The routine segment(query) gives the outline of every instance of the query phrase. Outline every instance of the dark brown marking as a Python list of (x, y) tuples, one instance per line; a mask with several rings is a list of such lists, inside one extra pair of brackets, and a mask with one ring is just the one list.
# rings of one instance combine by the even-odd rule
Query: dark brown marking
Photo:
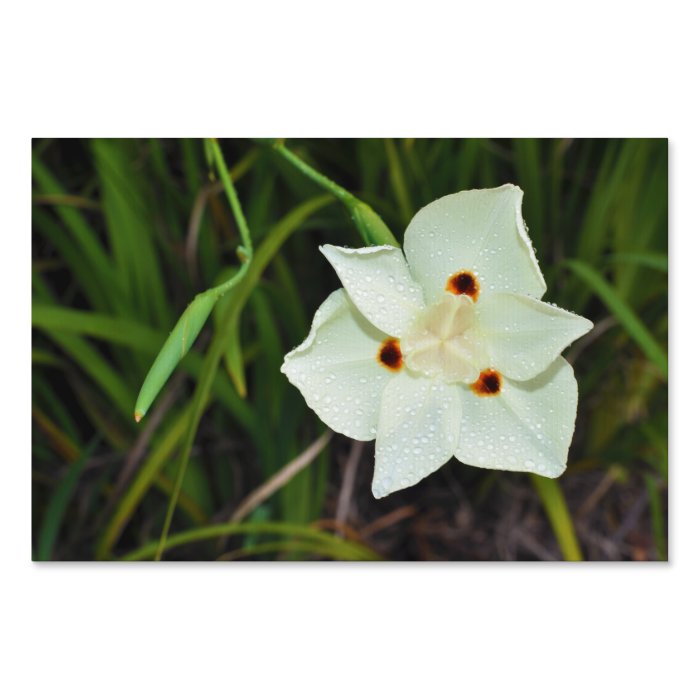
[(377, 355), (377, 358), (380, 363), (391, 371), (399, 371), (403, 365), (403, 358), (398, 339), (393, 338), (387, 338), (382, 344)]
[(456, 295), (467, 295), (475, 302), (477, 301), (480, 289), (476, 276), (471, 272), (463, 270), (450, 276), (445, 287), (446, 291)]
[(471, 385), (472, 390), (479, 396), (492, 396), (500, 393), (502, 385), (502, 379), (501, 375), (497, 370), (491, 369), (486, 369), (480, 373), (480, 375), (476, 382)]

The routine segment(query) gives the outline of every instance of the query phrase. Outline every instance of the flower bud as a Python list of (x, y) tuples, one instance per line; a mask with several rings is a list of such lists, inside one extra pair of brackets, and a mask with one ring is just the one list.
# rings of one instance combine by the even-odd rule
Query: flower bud
[(182, 357), (187, 353), (210, 314), (218, 298), (216, 294), (206, 292), (196, 296), (183, 313), (164, 344), (147, 375), (137, 400), (134, 417), (137, 423), (144, 416), (155, 398), (170, 376)]
[(381, 218), (370, 206), (363, 202), (354, 198), (347, 205), (356, 226), (364, 239), (368, 245), (391, 245), (397, 247), (400, 246), (387, 226)]

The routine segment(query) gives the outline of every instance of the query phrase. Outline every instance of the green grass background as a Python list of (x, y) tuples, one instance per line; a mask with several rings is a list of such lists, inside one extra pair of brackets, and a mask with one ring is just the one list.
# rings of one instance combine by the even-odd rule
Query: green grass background
[[(228, 522), (236, 506), (323, 433), (324, 428), (279, 370), (283, 355), (306, 336), (314, 311), (339, 282), (317, 249), (322, 242), (361, 247), (365, 243), (345, 208), (264, 141), (220, 140), (255, 245), (255, 272), (218, 303), (211, 318), (140, 424), (133, 422), (134, 403), (148, 369), (173, 326), (194, 295), (229, 278), (237, 267), (241, 233), (201, 140), (36, 140), (32, 149), (33, 254), (32, 259), (32, 430), (33, 559), (153, 558), (171, 498), (175, 508), (165, 558), (413, 559), (405, 545), (387, 547), (323, 524), (334, 516), (347, 442), (335, 437), (303, 471), (275, 492), (240, 523)], [(664, 139), (325, 139), (287, 140), (290, 151), (374, 208), (400, 242), (407, 223), (420, 207), (447, 193), (514, 182), (524, 189), (524, 216), (549, 288), (545, 299), (592, 319), (597, 327), (565, 354), (574, 364), (580, 391), (579, 417), (567, 471), (559, 481), (518, 481), (538, 499), (563, 559), (591, 558), (569, 504), (576, 477), (591, 475), (608, 489), (638, 483), (646, 516), (639, 524), (649, 541), (642, 558), (667, 559), (668, 144)], [(465, 500), (475, 500), (495, 483), (505, 486), (522, 475), (451, 467), (465, 487)], [(371, 508), (369, 490), (355, 490), (353, 498)], [(609, 516), (603, 497), (596, 502), (602, 521)], [(178, 490), (178, 463), (187, 467)]]

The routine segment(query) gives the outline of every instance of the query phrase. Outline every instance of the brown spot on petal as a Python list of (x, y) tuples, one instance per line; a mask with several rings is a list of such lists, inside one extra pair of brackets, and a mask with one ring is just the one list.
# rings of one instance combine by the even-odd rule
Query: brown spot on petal
[(480, 289), (476, 276), (470, 271), (462, 270), (450, 276), (445, 287), (446, 291), (456, 295), (467, 295), (475, 302), (477, 301)]
[(491, 369), (486, 369), (480, 373), (480, 375), (476, 382), (471, 385), (472, 390), (479, 396), (492, 396), (500, 393), (502, 385), (502, 379), (501, 375), (497, 370)]
[(392, 371), (399, 371), (403, 365), (403, 357), (398, 340), (394, 338), (387, 338), (382, 344), (377, 355), (378, 362)]

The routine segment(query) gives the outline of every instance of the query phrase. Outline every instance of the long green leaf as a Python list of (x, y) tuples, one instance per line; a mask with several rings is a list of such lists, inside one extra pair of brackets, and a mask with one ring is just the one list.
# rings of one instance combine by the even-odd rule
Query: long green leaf
[(47, 331), (48, 336), (56, 343), (75, 361), (79, 368), (89, 375), (106, 394), (114, 404), (122, 416), (129, 415), (131, 407), (131, 394), (119, 374), (112, 366), (92, 345), (79, 336), (70, 333)]
[(665, 520), (661, 501), (660, 490), (655, 479), (650, 475), (646, 474), (644, 477), (649, 499), (652, 529), (658, 561), (666, 561), (668, 557), (667, 553)]
[(389, 166), (389, 174), (390, 182), (393, 192), (398, 204), (404, 226), (407, 225), (415, 212), (411, 200), (399, 154), (393, 139), (386, 138), (385, 145)]
[(96, 436), (88, 445), (70, 467), (57, 488), (52, 495), (45, 513), (39, 534), (36, 555), (36, 561), (47, 561), (51, 559), (54, 546), (68, 506), (80, 476), (88, 460), (93, 453), (99, 441), (99, 436)]
[[(72, 206), (62, 205), (55, 207), (55, 211), (71, 234), (79, 251), (91, 273), (99, 278), (104, 286), (112, 290), (113, 310), (122, 308), (123, 287), (119, 278), (115, 273), (111, 259), (101, 244), (99, 237), (76, 208)], [(32, 176), (37, 185), (37, 191), (46, 194), (66, 194), (58, 181), (41, 161), (37, 155), (33, 153), (32, 164)]]
[(636, 314), (609, 283), (595, 270), (585, 262), (578, 260), (568, 260), (564, 263), (593, 290), (606, 305), (612, 314), (617, 317), (621, 324), (650, 360), (656, 364), (664, 378), (668, 378), (668, 360), (665, 352)]
[(528, 224), (530, 236), (536, 248), (541, 248), (544, 240), (545, 193), (541, 177), (542, 167), (539, 140), (530, 138), (513, 139), (516, 171), (518, 176), (518, 183), (524, 191), (525, 195), (523, 201), (523, 215)]
[(168, 323), (170, 313), (166, 304), (166, 290), (154, 239), (154, 220), (151, 216), (143, 173), (136, 167), (134, 157), (131, 153), (132, 141), (117, 139), (96, 139), (91, 143), (95, 166), (100, 182), (100, 193), (112, 250), (115, 256), (119, 280), (123, 283), (130, 298), (131, 308), (136, 310), (139, 320), (148, 321), (162, 327)]
[(651, 252), (631, 252), (614, 254), (607, 257), (606, 261), (610, 263), (621, 263), (646, 267), (663, 272), (668, 272), (668, 255), (663, 253)]
[[(152, 356), (162, 346), (166, 336), (161, 332), (155, 331), (142, 323), (105, 315), (59, 307), (48, 304), (36, 304), (32, 305), (32, 325), (46, 331), (64, 331), (81, 335), (87, 335), (131, 348)], [(255, 417), (249, 406), (239, 398), (225, 380), (225, 375), (220, 371), (213, 389), (216, 396), (246, 430), (251, 431), (255, 423)], [(183, 360), (182, 369), (195, 378), (200, 374), (203, 360), (200, 354), (191, 351)]]

